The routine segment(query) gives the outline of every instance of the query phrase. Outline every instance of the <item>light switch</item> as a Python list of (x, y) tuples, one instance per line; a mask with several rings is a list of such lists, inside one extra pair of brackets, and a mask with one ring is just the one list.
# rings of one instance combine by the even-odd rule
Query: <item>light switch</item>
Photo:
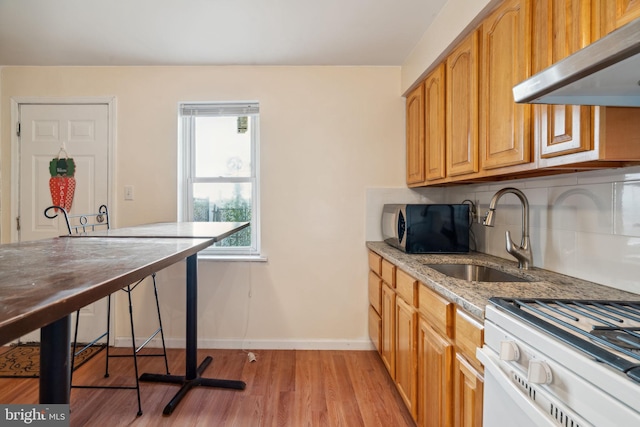
[(124, 188), (124, 200), (134, 200), (134, 187), (131, 185), (125, 185)]

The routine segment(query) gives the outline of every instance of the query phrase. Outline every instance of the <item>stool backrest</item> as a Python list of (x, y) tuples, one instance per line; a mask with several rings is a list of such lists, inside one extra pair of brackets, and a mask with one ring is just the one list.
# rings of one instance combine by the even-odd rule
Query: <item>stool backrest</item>
[(56, 218), (60, 212), (61, 212), (66, 224), (69, 235), (85, 233), (102, 229), (109, 229), (110, 227), (108, 210), (106, 205), (101, 205), (96, 213), (76, 214), (69, 214), (63, 207), (52, 205), (45, 209), (44, 214), (47, 218), (52, 219)]

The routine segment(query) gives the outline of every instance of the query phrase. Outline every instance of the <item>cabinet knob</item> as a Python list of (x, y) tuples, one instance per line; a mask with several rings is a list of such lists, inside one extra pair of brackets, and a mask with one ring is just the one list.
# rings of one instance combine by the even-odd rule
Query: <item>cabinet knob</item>
[(529, 363), (527, 380), (531, 383), (538, 384), (547, 384), (551, 383), (552, 379), (552, 373), (550, 368), (546, 362), (538, 360), (530, 360)]
[(500, 341), (500, 352), (499, 356), (501, 360), (506, 361), (514, 361), (518, 360), (520, 356), (520, 352), (517, 344), (513, 341)]

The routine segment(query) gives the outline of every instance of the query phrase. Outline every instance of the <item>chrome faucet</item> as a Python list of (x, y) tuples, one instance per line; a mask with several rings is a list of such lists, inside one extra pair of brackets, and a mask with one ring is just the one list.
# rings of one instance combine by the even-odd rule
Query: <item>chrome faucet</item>
[(491, 200), (488, 211), (483, 219), (483, 226), (494, 227), (494, 214), (498, 200), (506, 193), (511, 193), (517, 196), (520, 200), (522, 204), (522, 240), (519, 246), (513, 242), (510, 235), (510, 231), (506, 231), (506, 251), (518, 260), (520, 269), (529, 269), (533, 262), (533, 258), (530, 245), (529, 230), (529, 203), (524, 193), (516, 188), (507, 187), (502, 189), (495, 193)]

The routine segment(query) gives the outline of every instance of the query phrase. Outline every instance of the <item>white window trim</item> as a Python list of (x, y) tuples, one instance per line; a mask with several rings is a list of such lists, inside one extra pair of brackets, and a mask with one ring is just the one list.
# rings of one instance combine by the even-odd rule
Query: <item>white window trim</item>
[[(185, 118), (182, 114), (183, 106), (191, 106), (196, 108), (200, 105), (216, 109), (216, 105), (237, 106), (252, 104), (258, 105), (258, 101), (249, 101), (245, 102), (206, 102), (198, 103), (186, 102), (178, 104), (178, 216), (178, 221), (192, 221), (193, 207), (193, 195), (192, 184), (200, 182), (233, 182), (234, 178), (198, 178), (192, 177), (195, 170), (195, 157), (193, 151), (191, 130), (193, 126), (185, 126)], [(249, 180), (245, 178), (238, 179), (239, 182), (251, 182), (253, 191), (252, 198), (252, 247), (209, 247), (199, 253), (199, 259), (222, 261), (266, 261), (267, 259), (261, 252), (260, 211), (260, 117), (257, 113), (254, 117), (255, 125), (252, 129), (253, 134), (252, 157), (254, 177)], [(188, 120), (193, 120), (195, 116), (191, 116)], [(239, 110), (236, 114), (240, 114)]]

